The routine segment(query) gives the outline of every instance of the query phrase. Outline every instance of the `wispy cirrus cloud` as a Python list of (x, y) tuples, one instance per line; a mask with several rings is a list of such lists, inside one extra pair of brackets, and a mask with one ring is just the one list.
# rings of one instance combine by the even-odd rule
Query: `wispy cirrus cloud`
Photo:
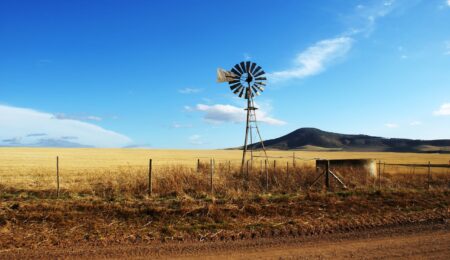
[(191, 94), (198, 93), (202, 91), (202, 89), (196, 88), (182, 88), (184, 89), (179, 89), (178, 92), (182, 94)]
[(0, 146), (47, 146), (70, 147), (84, 147), (88, 146), (101, 147), (121, 147), (133, 143), (129, 137), (101, 127), (94, 124), (72, 119), (58, 118), (52, 114), (38, 111), (31, 109), (4, 105), (0, 105)]
[(450, 116), (450, 103), (445, 103), (441, 105), (439, 109), (434, 111), (433, 114), (436, 116)]
[[(213, 105), (197, 104), (194, 109), (189, 107), (189, 111), (199, 111), (204, 113), (203, 117), (206, 122), (214, 124), (227, 123), (225, 122), (237, 123), (246, 122), (246, 111), (242, 108), (235, 106), (227, 104), (217, 104)], [(256, 112), (256, 116), (258, 121), (271, 125), (282, 125), (286, 124), (286, 122), (272, 117), (267, 114), (268, 113), (263, 110), (259, 108)]]
[(56, 113), (58, 114), (54, 114), (54, 118), (57, 119), (62, 119), (60, 120), (68, 119), (86, 121), (101, 121), (103, 120), (101, 117), (92, 115), (83, 116), (81, 115), (69, 115), (62, 113)]
[(450, 40), (445, 42), (444, 43), (444, 55), (450, 55)]
[(343, 58), (352, 47), (353, 39), (349, 37), (338, 37), (336, 38), (328, 39), (320, 41), (311, 46), (304, 51), (298, 54), (294, 61), (294, 65), (286, 70), (278, 71), (268, 74), (269, 78), (275, 81), (294, 79), (300, 79), (317, 74), (325, 70), (328, 65), (339, 58)]
[(387, 123), (386, 122), (385, 127), (390, 128), (397, 128), (400, 126), (398, 124), (394, 123)]
[(183, 124), (175, 122), (171, 125), (171, 128), (179, 129), (180, 128), (191, 128), (194, 126), (191, 124)]
[(347, 15), (344, 15), (344, 19), (347, 24), (348, 28), (343, 34), (351, 36), (364, 35), (365, 37), (369, 37), (375, 29), (378, 20), (390, 14), (395, 10), (403, 7), (407, 4), (411, 4), (406, 0), (387, 0), (383, 1), (376, 0), (372, 1), (368, 1), (365, 3), (356, 5), (353, 12)]
[(201, 145), (208, 144), (203, 140), (201, 135), (195, 134), (196, 135), (191, 135), (188, 139), (189, 144), (194, 145)]
[[(364, 4), (358, 4), (354, 9), (352, 13), (344, 17), (345, 23), (347, 23), (348, 28), (338, 36), (320, 40), (310, 46), (304, 50), (296, 54), (293, 60), (293, 65), (286, 69), (269, 73), (267, 77), (275, 82), (294, 79), (302, 79), (307, 77), (316, 75), (324, 71), (331, 65), (343, 58), (349, 53), (358, 37), (362, 35), (368, 37), (374, 30), (379, 19), (386, 16), (395, 10), (404, 6), (407, 1), (403, 0), (390, 0), (380, 1), (369, 1)], [(404, 54), (402, 57), (407, 58)]]

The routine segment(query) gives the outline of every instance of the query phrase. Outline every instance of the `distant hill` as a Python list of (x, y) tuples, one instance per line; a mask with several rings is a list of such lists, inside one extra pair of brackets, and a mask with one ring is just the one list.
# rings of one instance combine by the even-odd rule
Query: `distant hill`
[[(342, 134), (324, 131), (314, 128), (300, 128), (288, 134), (278, 138), (264, 141), (264, 145), (270, 149), (291, 150), (309, 150), (322, 151), (327, 150), (350, 151), (370, 151), (375, 152), (379, 151), (400, 152), (450, 153), (450, 139), (434, 140), (418, 140), (394, 138), (389, 138), (377, 137), (366, 135), (358, 135)], [(255, 149), (261, 148), (260, 143), (255, 143), (251, 145)]]

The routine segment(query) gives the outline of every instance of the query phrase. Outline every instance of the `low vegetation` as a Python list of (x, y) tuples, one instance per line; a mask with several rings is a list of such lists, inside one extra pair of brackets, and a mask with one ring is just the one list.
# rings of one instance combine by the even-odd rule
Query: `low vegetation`
[[(296, 160), (295, 168), (290, 158), (278, 158), (276, 167), (271, 161), (267, 168), (257, 160), (247, 171), (241, 172), (236, 151), (212, 151), (206, 159), (206, 151), (185, 151), (106, 150), (78, 149), (2, 149), (0, 155), (3, 163), (0, 168), (0, 249), (66, 246), (79, 244), (104, 245), (131, 243), (157, 243), (175, 240), (185, 241), (190, 240), (203, 241), (249, 239), (282, 236), (304, 236), (334, 232), (347, 232), (351, 230), (428, 221), (445, 221), (449, 218), (450, 194), (450, 173), (434, 171), (430, 177), (426, 171), (418, 169), (413, 173), (386, 168), (381, 179), (360, 169), (346, 168), (333, 170), (345, 182), (347, 189), (343, 188), (332, 178), (330, 191), (325, 191), (323, 179), (312, 185), (319, 173), (313, 166), (304, 153), (295, 153), (306, 160)], [(417, 162), (430, 161), (442, 164), (447, 158), (435, 155), (413, 155), (421, 158), (415, 161), (410, 154), (361, 154), (365, 157), (376, 155), (400, 159), (388, 162)], [(56, 196), (56, 170), (45, 163), (56, 163), (50, 153), (60, 155), (60, 197)], [(314, 155), (327, 158), (358, 158), (358, 154), (348, 153), (320, 153)], [(150, 196), (148, 186), (148, 158), (153, 158), (152, 178), (153, 190)], [(214, 172), (211, 176), (210, 157), (215, 157)], [(126, 154), (129, 164), (122, 164), (121, 156)], [(288, 153), (272, 152), (278, 156), (288, 157)], [(170, 161), (170, 157), (181, 156), (179, 160)], [(101, 160), (108, 157), (116, 158), (106, 162)], [(23, 159), (24, 154), (28, 155), (28, 160)]]

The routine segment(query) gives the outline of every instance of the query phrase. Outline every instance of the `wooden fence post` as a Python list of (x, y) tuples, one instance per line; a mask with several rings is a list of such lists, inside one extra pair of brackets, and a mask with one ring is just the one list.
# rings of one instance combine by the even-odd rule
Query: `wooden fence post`
[(197, 172), (201, 171), (200, 170), (200, 159), (197, 159)]
[(231, 170), (231, 163), (232, 162), (228, 161), (228, 174), (230, 174)]
[(266, 181), (266, 192), (268, 192), (268, 181), (269, 183), (268, 176), (268, 171), (267, 162), (267, 158), (265, 161), (265, 167)]
[(381, 173), (382, 175), (381, 170), (381, 162), (379, 159), (378, 176), (378, 187), (381, 192)]
[(289, 175), (289, 162), (286, 162), (286, 178), (288, 181)]
[(148, 190), (149, 196), (152, 196), (152, 159), (149, 159), (148, 177)]
[(60, 185), (59, 170), (59, 156), (57, 156), (56, 159), (56, 173), (57, 189), (57, 198), (59, 198), (60, 194)]
[(381, 162), (379, 159), (378, 164), (378, 187), (380, 191), (381, 188)]
[(429, 160), (428, 165), (428, 176), (427, 189), (430, 189), (431, 179), (431, 164)]
[(263, 162), (261, 159), (260, 164), (260, 177), (263, 173)]
[(293, 159), (292, 163), (294, 170), (296, 166), (295, 156), (295, 152), (293, 152), (293, 156), (292, 159)]
[(214, 165), (214, 159), (211, 159), (210, 162), (210, 192), (212, 196), (213, 193), (213, 181)]
[(274, 174), (276, 171), (276, 160), (274, 160)]
[(330, 165), (330, 161), (328, 159), (327, 162), (325, 166), (325, 181), (326, 189), (329, 190), (330, 186), (329, 170)]

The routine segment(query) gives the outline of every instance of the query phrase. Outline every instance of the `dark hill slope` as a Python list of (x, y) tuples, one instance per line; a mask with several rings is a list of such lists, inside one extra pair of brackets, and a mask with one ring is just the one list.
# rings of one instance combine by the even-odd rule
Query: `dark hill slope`
[[(285, 150), (294, 149), (317, 150), (333, 150), (356, 151), (381, 151), (404, 152), (450, 152), (450, 140), (446, 139), (440, 140), (419, 140), (392, 138), (386, 138), (363, 135), (356, 135), (342, 134), (323, 131), (315, 128), (300, 128), (284, 136), (275, 139), (267, 140), (264, 143), (267, 148), (272, 149), (278, 149)], [(252, 145), (255, 148), (260, 148), (260, 144), (256, 143)]]

